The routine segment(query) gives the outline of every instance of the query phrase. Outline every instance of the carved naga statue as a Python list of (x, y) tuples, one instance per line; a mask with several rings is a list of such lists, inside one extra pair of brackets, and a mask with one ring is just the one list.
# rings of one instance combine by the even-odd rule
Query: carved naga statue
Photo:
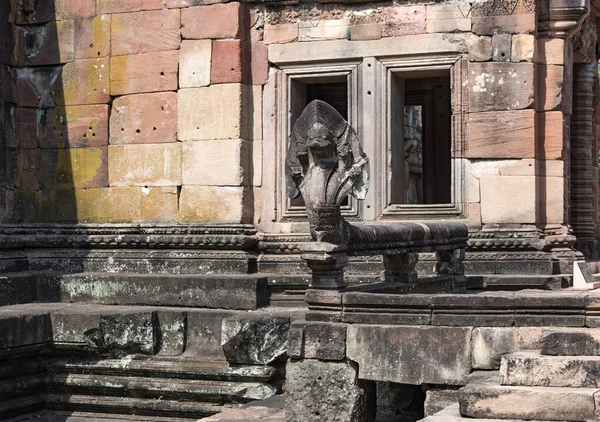
[(349, 226), (341, 216), (340, 206), (349, 193), (360, 200), (365, 198), (369, 183), (368, 158), (361, 148), (356, 132), (332, 106), (320, 100), (315, 100), (308, 104), (294, 125), (286, 159), (286, 170), (288, 181), (288, 194), (291, 199), (296, 198), (302, 194), (306, 207), (313, 240), (344, 245), (349, 239)]
[(369, 181), (368, 160), (359, 143), (356, 132), (332, 106), (320, 100), (315, 100), (308, 104), (295, 124), (291, 136), (286, 162), (288, 193), (292, 199), (302, 194), (306, 207), (312, 237), (316, 242), (307, 246), (302, 256), (312, 271), (312, 289), (340, 290), (345, 288), (344, 268), (348, 263), (348, 256), (373, 255), (383, 255), (384, 277), (385, 282), (411, 283), (417, 280), (416, 266), (419, 252), (436, 252), (438, 262), (436, 266), (438, 274), (452, 280), (453, 288), (464, 285), (463, 267), (462, 262), (468, 236), (468, 230), (465, 224), (452, 222), (434, 223), (350, 224), (342, 218), (340, 206), (349, 193), (360, 200), (365, 198)]

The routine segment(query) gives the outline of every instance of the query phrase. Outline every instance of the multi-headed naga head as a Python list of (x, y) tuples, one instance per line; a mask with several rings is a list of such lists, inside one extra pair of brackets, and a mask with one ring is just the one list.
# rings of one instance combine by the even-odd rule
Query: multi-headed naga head
[(286, 159), (287, 186), (289, 198), (296, 198), (302, 194), (306, 206), (313, 237), (317, 240), (329, 241), (336, 243), (343, 241), (343, 220), (340, 213), (340, 205), (349, 193), (360, 199), (364, 199), (368, 188), (369, 177), (368, 170), (368, 160), (361, 147), (355, 131), (333, 107), (320, 100), (315, 100), (307, 105), (293, 127)]

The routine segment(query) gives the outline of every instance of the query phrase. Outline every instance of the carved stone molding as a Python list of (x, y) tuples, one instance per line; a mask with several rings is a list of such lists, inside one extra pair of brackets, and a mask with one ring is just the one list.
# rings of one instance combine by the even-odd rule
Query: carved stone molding
[(541, 38), (569, 38), (575, 34), (580, 29), (582, 21), (590, 14), (590, 0), (550, 0), (546, 1), (540, 1), (537, 3), (538, 15), (538, 36)]
[(0, 247), (5, 249), (25, 247), (32, 248), (86, 248), (179, 249), (248, 250), (256, 248), (258, 241), (255, 230), (250, 226), (213, 226), (191, 225), (187, 226), (165, 225), (110, 225), (38, 225), (16, 226), (5, 225), (0, 227)]
[(597, 18), (592, 15), (585, 19), (580, 30), (573, 38), (573, 59), (575, 63), (591, 63), (595, 60), (597, 56), (596, 52), (598, 39), (598, 25)]

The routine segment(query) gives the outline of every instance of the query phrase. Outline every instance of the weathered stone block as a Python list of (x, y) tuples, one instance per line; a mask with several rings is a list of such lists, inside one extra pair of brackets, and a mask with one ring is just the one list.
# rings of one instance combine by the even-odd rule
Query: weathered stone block
[(501, 110), (512, 110), (529, 108), (534, 103), (534, 65), (530, 63), (508, 63), (488, 62), (486, 63), (469, 63), (468, 70), (469, 77), (467, 85), (469, 91), (469, 112)]
[(41, 170), (44, 175), (42, 182), (42, 189), (96, 188), (108, 186), (108, 177), (107, 148), (103, 147), (93, 148), (90, 147), (86, 148), (52, 149), (45, 149), (41, 150)]
[(56, 19), (56, 9), (55, 2), (39, 2), (28, 0), (12, 0), (10, 2), (12, 14), (15, 23), (18, 25), (37, 24), (52, 21)]
[(487, 60), (491, 59), (491, 38), (477, 36), (472, 34), (462, 33), (445, 34), (433, 33), (432, 34), (410, 35), (403, 36), (401, 40), (391, 37), (357, 43), (351, 43), (346, 40), (332, 40), (290, 44), (269, 44), (269, 60), (273, 63), (285, 63), (302, 61), (309, 57), (314, 61), (359, 58), (378, 56), (445, 53), (458, 52), (465, 53), (470, 61)]
[(437, 4), (427, 5), (426, 16), (426, 31), (429, 33), (438, 32), (442, 33), (453, 32), (467, 32), (471, 30), (471, 21), (470, 10), (471, 6), (467, 3), (458, 3), (456, 4)]
[(140, 144), (177, 142), (177, 116), (178, 112), (177, 99), (177, 94), (173, 92), (163, 92), (122, 96), (114, 100), (110, 120), (111, 133), (110, 144)]
[(540, 387), (524, 387), (502, 386), (490, 383), (482, 384), (473, 383), (459, 390), (460, 413), (464, 416), (475, 418), (486, 418), (529, 420), (561, 420), (576, 421), (594, 419), (595, 403), (594, 396), (599, 390), (590, 388), (580, 389)]
[(59, 20), (70, 19), (93, 18), (96, 14), (96, 0), (59, 0), (57, 4), (58, 14)]
[[(19, 60), (23, 65), (32, 66), (40, 66), (66, 63), (74, 59), (74, 20), (62, 20), (64, 21), (50, 22), (43, 26), (28, 26), (18, 27), (16, 33), (18, 38), (16, 48), (21, 56)], [(22, 45), (22, 51), (18, 48)]]
[[(529, 14), (508, 15), (494, 16), (484, 16), (472, 14), (472, 29), (473, 33), (483, 35), (492, 35), (496, 33), (507, 33), (511, 34), (530, 33), (534, 33), (536, 29), (536, 15), (534, 12)], [(480, 7), (485, 7), (482, 2)]]
[(0, 350), (9, 349), (14, 349), (29, 346), (44, 345), (52, 340), (52, 328), (48, 312), (27, 313), (24, 309), (23, 311), (12, 314), (3, 315), (0, 319)]
[(541, 386), (545, 387), (594, 388), (600, 387), (600, 356), (543, 356), (534, 351), (524, 351), (510, 354), (503, 357), (500, 372), (502, 385), (521, 386)]
[(113, 13), (122, 13), (162, 9), (163, 5), (163, 0), (131, 0), (124, 2), (121, 0), (96, 0), (96, 14)]
[(354, 422), (374, 420), (376, 407), (376, 393), (374, 383), (359, 380), (354, 366), (347, 362), (322, 362), (315, 360), (303, 360), (299, 361), (288, 361), (286, 368), (286, 420), (290, 422), (304, 422), (314, 420), (343, 421)]
[(88, 309), (75, 305), (71, 305), (50, 315), (52, 325), (53, 343), (54, 347), (70, 349), (79, 348), (90, 350), (97, 350), (102, 348), (102, 344), (100, 332), (100, 323), (101, 313), (95, 312), (91, 312), (88, 305)]
[(157, 311), (157, 331), (158, 355), (165, 356), (179, 356), (184, 352), (186, 340), (187, 322), (187, 312), (165, 311)]
[(179, 214), (181, 221), (193, 222), (230, 223), (241, 223), (249, 221), (252, 215), (251, 204), (248, 203), (250, 199), (244, 188), (240, 187), (196, 186), (182, 186), (179, 204)]
[(489, 370), (498, 369), (503, 355), (517, 351), (532, 349), (539, 349), (541, 343), (542, 327), (477, 327), (473, 329), (472, 338), (472, 367), (476, 369)]
[(250, 74), (250, 80), (245, 81), (249, 84), (256, 85), (263, 85), (267, 83), (269, 66), (268, 57), (268, 47), (262, 42), (258, 41), (247, 44), (247, 46), (250, 50), (251, 63)]
[(39, 120), (38, 126), (39, 146), (43, 148), (64, 148), (97, 147), (106, 146), (108, 142), (108, 119), (109, 109), (108, 105), (85, 105), (83, 106), (68, 106), (51, 109), (38, 110)]
[(133, 13), (116, 14), (112, 15), (111, 30), (111, 55), (127, 55), (169, 50), (178, 50), (180, 43), (180, 13), (178, 9), (149, 11)]
[(37, 114), (38, 110), (32, 108), (16, 107), (16, 135), (15, 139), (17, 143), (9, 146), (19, 147), (25, 149), (33, 149), (38, 147), (38, 118)]
[(564, 207), (565, 193), (567, 189), (565, 185), (565, 179), (562, 177), (547, 177), (538, 177), (538, 185), (543, 194), (539, 196), (537, 205), (538, 217), (539, 222), (552, 224), (555, 223), (560, 224), (565, 222)]
[(268, 44), (289, 43), (297, 40), (299, 32), (298, 23), (288, 23), (286, 24), (282, 24), (272, 25), (266, 24), (263, 35), (263, 43)]
[(237, 83), (242, 82), (243, 78), (242, 57), (242, 42), (239, 40), (220, 40), (213, 41), (212, 50), (211, 68), (210, 75), (212, 84), (231, 83)]
[[(57, 221), (72, 221), (74, 217), (68, 213), (75, 212), (75, 220), (81, 222), (107, 222), (111, 223), (128, 222), (174, 221), (178, 211), (177, 200), (177, 187), (112, 187), (100, 189), (83, 189), (74, 191), (57, 191), (55, 202)], [(115, 206), (115, 204), (127, 204), (127, 206)], [(75, 206), (70, 206), (73, 200), (75, 201)]]
[(426, 398), (424, 404), (424, 415), (429, 416), (434, 414), (458, 402), (458, 390), (450, 389), (445, 389), (434, 388), (426, 390)]
[[(480, 180), (481, 186), (481, 202), (482, 224), (497, 223), (528, 223), (532, 224), (536, 222), (536, 189), (535, 176), (490, 176), (482, 176)], [(506, 201), (506, 198), (511, 198), (511, 201)]]
[(153, 320), (153, 312), (141, 312), (137, 313), (128, 313), (103, 315), (100, 320), (100, 329), (102, 344), (104, 348), (117, 350), (122, 353), (134, 353), (153, 354), (155, 347)]
[(19, 104), (19, 106), (42, 108), (50, 108), (55, 106), (55, 100), (52, 96), (51, 90), (56, 83), (63, 69), (62, 66), (42, 67), (13, 68), (2, 76), (10, 76), (6, 85), (2, 87), (5, 96), (8, 96), (7, 101)]
[(74, 54), (76, 59), (85, 58), (107, 57), (110, 53), (110, 39), (111, 15), (100, 15), (95, 17), (86, 19), (79, 19), (75, 20), (75, 39)]
[(367, 24), (352, 25), (350, 28), (350, 40), (355, 41), (376, 40), (381, 39), (382, 35), (382, 28), (381, 24), (377, 23)]
[(104, 104), (110, 102), (109, 81), (109, 62), (108, 58), (102, 58), (98, 59), (79, 59), (72, 62), (68, 63), (63, 67), (61, 77), (58, 78), (50, 90), (55, 103), (58, 105), (74, 105), (97, 104)]
[(298, 22), (298, 41), (309, 41), (335, 39), (348, 39), (350, 36), (350, 18), (341, 19), (321, 20), (317, 22), (303, 21)]
[(544, 112), (536, 113), (536, 122), (537, 144), (536, 158), (543, 160), (549, 160), (564, 159), (564, 154), (565, 136), (569, 136), (565, 132), (564, 117), (562, 111), (552, 111), (550, 112)]
[(217, 4), (206, 6), (191, 7), (181, 10), (181, 34), (184, 39), (223, 38), (237, 38), (242, 28), (241, 11), (240, 3), (232, 2), (233, 3)]
[(536, 111), (555, 110), (560, 109), (562, 105), (563, 92), (564, 66), (546, 65), (536, 65), (536, 96), (535, 107)]
[(212, 40), (182, 40), (179, 58), (179, 88), (189, 88), (206, 86), (210, 84), (211, 66)]
[(537, 61), (537, 41), (535, 35), (525, 34), (517, 34), (512, 36), (511, 59), (512, 62), (533, 62)]
[(550, 329), (545, 329), (542, 334), (541, 341), (541, 354), (555, 356), (600, 356), (600, 330), (594, 329), (581, 329), (571, 328), (567, 329), (554, 328)]
[(178, 107), (179, 139), (183, 141), (196, 140), (231, 139), (240, 138), (247, 139), (248, 121), (247, 110), (242, 111), (244, 100), (248, 94), (248, 87), (240, 84), (220, 84), (203, 88), (180, 89), (178, 93), (179, 109)]
[(109, 186), (174, 186), (181, 185), (181, 143), (168, 143), (166, 144), (119, 145), (112, 145), (108, 147)]
[(186, 346), (184, 356), (189, 356), (207, 358), (211, 360), (216, 360), (225, 361), (223, 350), (221, 346), (222, 330), (222, 321), (226, 318), (236, 314), (230, 311), (222, 311), (194, 309), (193, 311), (188, 311), (187, 314), (188, 321), (187, 326), (187, 333)]
[(504, 164), (498, 166), (499, 175), (507, 175), (528, 176), (533, 175), (553, 177), (565, 177), (565, 168), (563, 160), (546, 160), (524, 159), (515, 161), (508, 161)]
[[(248, 177), (250, 161), (248, 142), (240, 139), (229, 140), (198, 141), (187, 141), (182, 144), (182, 181), (184, 185), (206, 185), (229, 186), (240, 186), (248, 183)], [(220, 163), (215, 168), (214, 163)]]
[(382, 33), (382, 37), (394, 37), (406, 35), (426, 33), (426, 6), (395, 6), (389, 6), (384, 9), (384, 21)]
[(359, 378), (363, 379), (411, 384), (421, 384), (426, 383), (437, 384), (464, 385), (471, 368), (471, 327), (382, 326), (354, 324), (348, 327), (346, 355), (359, 364)]
[(565, 65), (568, 52), (568, 48), (566, 44), (568, 41), (561, 38), (553, 38), (549, 39), (543, 38), (537, 39), (538, 62), (542, 64), (561, 65)]
[(247, 316), (237, 315), (223, 320), (222, 325), (222, 334), (221, 343), (225, 356), (230, 363), (239, 364), (255, 364), (262, 365), (271, 363), (285, 354), (287, 349), (287, 340), (290, 323), (289, 317), (279, 316)]
[(515, 158), (534, 157), (536, 144), (535, 129), (535, 112), (531, 110), (514, 110), (512, 111), (504, 111), (477, 113), (471, 113), (467, 115), (466, 136), (466, 147), (465, 156), (469, 158)]
[(36, 149), (21, 149), (16, 152), (17, 163), (17, 175), (16, 186), (19, 190), (32, 192), (38, 190), (40, 187), (40, 182), (43, 178), (42, 177), (40, 159), (40, 150)]
[(494, 34), (492, 37), (492, 60), (499, 62), (511, 62), (512, 38), (510, 34)]
[(346, 343), (347, 329), (348, 325), (331, 323), (310, 322), (305, 325), (304, 330), (304, 336), (303, 357), (306, 359), (313, 359), (339, 361), (344, 360), (346, 355)]
[(132, 55), (112, 57), (110, 61), (110, 91), (111, 95), (120, 95), (136, 93), (160, 91), (173, 91), (177, 89), (178, 83), (177, 79), (179, 51), (162, 51)]

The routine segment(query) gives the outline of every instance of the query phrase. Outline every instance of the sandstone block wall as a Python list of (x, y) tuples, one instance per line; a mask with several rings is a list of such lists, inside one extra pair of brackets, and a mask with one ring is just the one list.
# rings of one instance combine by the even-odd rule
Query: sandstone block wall
[(261, 151), (262, 85), (266, 82), (268, 65), (265, 45), (249, 36), (250, 11), (239, 3), (203, 5), (196, 1), (130, 0), (51, 0), (44, 2), (9, 0), (0, 6), (0, 65), (1, 99), (0, 155), (2, 223), (74, 222), (89, 223), (150, 222), (249, 223), (253, 217), (253, 184), (260, 184), (260, 172), (252, 171), (254, 155)]
[[(454, 123), (454, 157), (464, 168), (464, 212), (473, 228), (501, 224), (561, 225), (568, 222), (568, 145), (572, 76), (572, 43), (568, 39), (537, 35), (534, 1), (520, 0), (505, 8), (464, 1), (413, 5), (391, 3), (266, 5), (185, 0), (53, 0), (34, 5), (28, 0), (8, 0), (0, 8), (1, 129), (2, 222), (147, 222), (258, 223), (260, 205), (271, 192), (261, 192), (262, 179), (275, 177), (262, 171), (264, 162), (276, 160), (277, 151), (263, 151), (263, 87), (268, 81), (269, 62), (286, 58), (276, 45), (295, 45), (306, 65), (338, 55), (383, 58), (392, 54), (434, 53), (442, 47), (462, 54), (464, 67), (460, 86), (453, 86), (453, 115), (463, 120)], [(155, 199), (166, 206), (129, 211), (125, 203), (152, 204)], [(108, 203), (108, 210), (92, 214), (90, 206)]]

